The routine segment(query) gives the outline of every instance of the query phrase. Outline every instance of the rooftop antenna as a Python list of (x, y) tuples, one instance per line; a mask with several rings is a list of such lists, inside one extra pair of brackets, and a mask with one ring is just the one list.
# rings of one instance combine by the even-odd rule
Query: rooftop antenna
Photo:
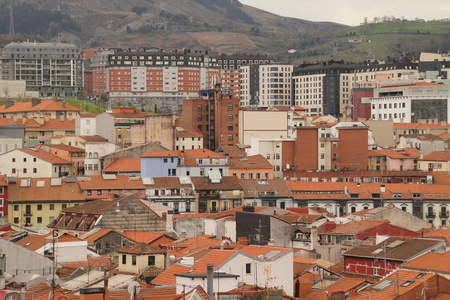
[(10, 10), (10, 20), (9, 35), (15, 35), (14, 25), (13, 14), (13, 7), (11, 7)]

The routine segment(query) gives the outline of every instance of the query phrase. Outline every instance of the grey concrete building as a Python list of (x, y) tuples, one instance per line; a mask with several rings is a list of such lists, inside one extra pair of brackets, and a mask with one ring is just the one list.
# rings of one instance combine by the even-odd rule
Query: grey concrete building
[(82, 95), (83, 85), (83, 60), (77, 47), (73, 44), (61, 43), (14, 42), (12, 42), (4, 47), (1, 57), (1, 71), (3, 80), (26, 80), (26, 91), (38, 91), (40, 97), (77, 98)]

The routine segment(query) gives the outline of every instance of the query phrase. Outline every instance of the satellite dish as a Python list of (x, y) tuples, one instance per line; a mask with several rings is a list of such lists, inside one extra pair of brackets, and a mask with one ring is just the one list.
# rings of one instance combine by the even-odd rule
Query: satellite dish
[(134, 299), (134, 296), (139, 294), (141, 290), (141, 287), (139, 283), (135, 281), (134, 281), (129, 284), (127, 289), (128, 289), (129, 294), (131, 295), (131, 299)]
[(59, 277), (56, 275), (50, 275), (46, 278), (46, 282), (47, 284), (50, 288), (54, 288), (58, 286), (59, 284)]

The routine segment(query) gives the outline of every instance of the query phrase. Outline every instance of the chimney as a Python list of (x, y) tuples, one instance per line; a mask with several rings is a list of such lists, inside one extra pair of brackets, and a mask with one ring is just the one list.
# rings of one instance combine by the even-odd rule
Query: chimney
[(327, 232), (335, 228), (336, 228), (336, 223), (331, 221), (330, 222), (326, 222), (324, 225), (324, 231)]
[(44, 124), (44, 120), (40, 115), (39, 113), (38, 113), (34, 120), (39, 124), (42, 125)]
[(37, 98), (32, 98), (32, 99), (31, 103), (32, 101), (32, 107), (33, 107), (41, 103), (41, 100)]
[(22, 125), (25, 125), (26, 123), (26, 118), (22, 118), (21, 121), (22, 121)]
[(63, 99), (62, 101), (62, 107), (65, 108), (66, 107), (66, 103)]
[(237, 243), (241, 245), (245, 245), (245, 246), (249, 245), (248, 240), (248, 238), (246, 237), (238, 237), (237, 239)]
[(44, 117), (44, 122), (49, 122), (50, 119), (50, 115), (45, 114)]
[(13, 116), (13, 122), (17, 122), (17, 116), (15, 113)]
[(7, 99), (5, 102), (5, 108), (8, 108), (14, 105), (14, 101), (11, 99)]
[(318, 237), (318, 230), (316, 226), (313, 226), (311, 229), (311, 239), (310, 250), (312, 250), (312, 251), (316, 249), (319, 238)]
[(63, 122), (64, 122), (65, 118), (63, 112), (60, 116), (60, 121)]
[(207, 294), (208, 294), (210, 298), (214, 300), (213, 280), (213, 266), (215, 265), (210, 263), (206, 265), (207, 267)]

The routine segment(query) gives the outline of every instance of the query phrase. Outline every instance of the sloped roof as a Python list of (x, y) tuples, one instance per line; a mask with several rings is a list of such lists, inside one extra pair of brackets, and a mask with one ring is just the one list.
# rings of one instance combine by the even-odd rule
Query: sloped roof
[(419, 271), (423, 271), (442, 272), (450, 274), (450, 252), (441, 253), (435, 252), (430, 252), (403, 264), (401, 268), (412, 269)]
[[(151, 232), (135, 231), (126, 231), (122, 233), (122, 235), (136, 242), (142, 242), (148, 244), (149, 244), (158, 239), (164, 236), (166, 236), (164, 233)], [(175, 237), (171, 239), (175, 240)], [(167, 237), (172, 238), (168, 236), (167, 236)]]
[(126, 246), (122, 248), (116, 250), (116, 252), (120, 253), (129, 254), (141, 255), (156, 254), (163, 254), (167, 253), (167, 251), (162, 249), (157, 248), (145, 243), (141, 242), (140, 242), (133, 245)]
[[(16, 244), (24, 247), (30, 250), (35, 251), (41, 248), (45, 245), (49, 243), (52, 243), (52, 237), (51, 239), (52, 232), (50, 232), (50, 233), (42, 235), (38, 234), (33, 234), (26, 237), (16, 242)], [(54, 239), (59, 243), (77, 241), (81, 241), (80, 239), (71, 235), (64, 233)]]
[(199, 130), (195, 129), (184, 129), (184, 128), (181, 130), (176, 129), (176, 137), (203, 137), (203, 136)]
[(383, 223), (387, 223), (390, 221), (388, 220), (363, 220), (358, 222), (354, 221), (349, 222), (344, 224), (337, 224), (335, 228), (327, 232), (324, 232), (324, 234), (338, 234), (351, 235), (355, 235), (361, 232), (363, 232), (371, 228), (378, 226)]
[(234, 176), (223, 176), (220, 183), (210, 183), (208, 178), (206, 177), (191, 177), (191, 180), (196, 190), (241, 190), (243, 189), (240, 182), (238, 178)]
[(32, 101), (23, 102), (19, 101), (15, 102), (12, 106), (8, 108), (4, 105), (0, 106), (0, 113), (13, 113), (17, 112), (40, 111), (72, 111), (79, 112), (82, 110), (78, 108), (66, 103), (64, 108), (62, 101), (48, 100), (43, 100), (38, 104), (32, 107)]
[(281, 179), (270, 179), (266, 180), (248, 179), (240, 179), (240, 182), (244, 191), (244, 197), (249, 198), (258, 197), (258, 192), (275, 192), (277, 197), (292, 197), (292, 194), (285, 180)]
[(421, 160), (422, 161), (439, 161), (446, 162), (450, 161), (450, 151), (434, 151), (424, 156)]
[(259, 154), (258, 155), (248, 156), (244, 158), (238, 158), (240, 157), (233, 158), (232, 156), (229, 160), (229, 168), (232, 169), (268, 169), (272, 170), (273, 166), (270, 163), (263, 155)]
[[(67, 201), (65, 202), (74, 201), (84, 201), (85, 199), (81, 191), (79, 186), (76, 182), (68, 183), (63, 178), (61, 181), (61, 185), (52, 185), (52, 178), (16, 178), (16, 184), (10, 184), (8, 188), (8, 201), (12, 202), (17, 201), (29, 201), (42, 202), (43, 200), (48, 201)], [(29, 181), (29, 186), (21, 186), (21, 182), (27, 180)], [(45, 195), (45, 199), (43, 199), (43, 195)]]
[(184, 157), (185, 159), (204, 158), (221, 158), (225, 157), (221, 154), (215, 152), (208, 149), (193, 149), (189, 150), (179, 150), (157, 151), (150, 151), (139, 156), (142, 157)]
[(65, 151), (72, 152), (85, 152), (85, 149), (77, 147), (67, 145), (63, 144), (40, 144), (36, 147), (39, 149), (42, 149), (42, 147), (47, 146), (45, 147), (53, 148)]
[(72, 163), (68, 161), (50, 153), (39, 149), (32, 149), (22, 148), (17, 150), (24, 152), (53, 164), (70, 164)]
[(141, 171), (141, 165), (140, 158), (133, 158), (119, 157), (105, 168), (103, 170), (104, 173), (140, 173)]
[[(399, 284), (393, 284), (383, 289), (375, 289), (377, 286), (377, 284), (373, 285), (371, 288), (367, 289), (362, 292), (352, 296), (352, 299), (371, 299), (376, 300), (393, 299), (410, 299), (417, 296), (417, 293), (413, 290), (415, 290), (425, 282), (438, 275), (430, 273), (424, 273), (422, 277), (416, 278), (421, 272), (400, 269), (392, 273), (381, 281), (380, 283), (391, 281)], [(407, 280), (412, 280), (411, 284), (406, 286), (402, 286)], [(407, 293), (410, 293), (408, 298), (406, 296)], [(433, 280), (433, 284), (437, 281)]]
[[(406, 239), (402, 238), (390, 237), (384, 242), (377, 245), (362, 245), (354, 248), (344, 253), (343, 256), (357, 257), (376, 258), (385, 257), (389, 260), (406, 261), (412, 257), (443, 242), (441, 240), (421, 238), (412, 238)], [(395, 242), (399, 244), (394, 247), (388, 246)], [(378, 253), (379, 249), (383, 249)]]
[(90, 180), (84, 181), (80, 181), (78, 182), (82, 190), (88, 190), (111, 189), (123, 189), (130, 190), (143, 189), (145, 188), (142, 182), (142, 179), (133, 179), (132, 181), (128, 175), (116, 175), (116, 179), (106, 179), (101, 175), (90, 175)]
[(99, 135), (82, 135), (84, 136), (79, 136), (87, 142), (107, 142), (108, 140)]

